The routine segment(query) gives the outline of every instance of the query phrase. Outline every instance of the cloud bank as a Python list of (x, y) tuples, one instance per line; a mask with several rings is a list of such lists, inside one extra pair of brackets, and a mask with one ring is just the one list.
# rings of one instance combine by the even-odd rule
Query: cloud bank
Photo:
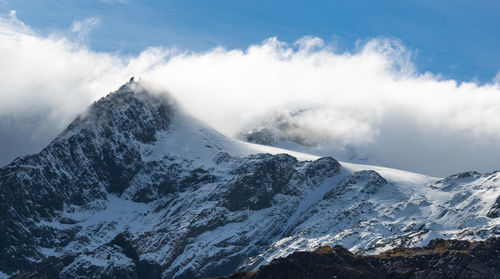
[[(263, 126), (277, 115), (286, 116), (296, 127), (295, 132), (322, 144), (317, 147), (309, 147), (310, 151), (344, 160), (372, 163), (440, 176), (467, 170), (490, 171), (500, 168), (500, 88), (498, 80), (482, 85), (471, 82), (460, 83), (453, 80), (443, 80), (439, 75), (418, 72), (413, 63), (414, 58), (400, 41), (385, 39), (373, 39), (348, 52), (339, 52), (319, 38), (305, 37), (293, 43), (287, 43), (271, 38), (243, 50), (218, 48), (203, 52), (192, 52), (160, 47), (146, 49), (137, 56), (126, 56), (114, 53), (101, 53), (90, 50), (80, 42), (56, 35), (42, 37), (21, 22), (12, 13), (7, 17), (0, 18), (0, 113), (0, 164), (5, 164), (16, 156), (38, 151), (60, 132), (74, 117), (93, 101), (114, 90), (132, 76), (140, 77), (157, 89), (168, 90), (185, 109), (227, 135), (234, 136), (246, 128)], [(298, 110), (307, 111), (298, 115), (291, 113)]]

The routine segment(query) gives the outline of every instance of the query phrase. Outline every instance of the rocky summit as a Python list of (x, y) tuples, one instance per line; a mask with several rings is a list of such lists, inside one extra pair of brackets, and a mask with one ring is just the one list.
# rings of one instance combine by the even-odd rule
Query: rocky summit
[(39, 153), (18, 158), (0, 170), (0, 278), (16, 277), (21, 278), (200, 278), (229, 274), (239, 270), (253, 270), (298, 251), (313, 251), (319, 247), (341, 245), (350, 250), (332, 249), (353, 257), (351, 253), (377, 253), (396, 247), (412, 247), (424, 245), (437, 238), (472, 240), (483, 240), (500, 234), (499, 224), (500, 172), (486, 173), (466, 172), (443, 179), (381, 167), (343, 163), (329, 157), (323, 158), (273, 147), (247, 143), (228, 138), (183, 112), (168, 94), (153, 93), (142, 84), (132, 80), (116, 91), (94, 103)]

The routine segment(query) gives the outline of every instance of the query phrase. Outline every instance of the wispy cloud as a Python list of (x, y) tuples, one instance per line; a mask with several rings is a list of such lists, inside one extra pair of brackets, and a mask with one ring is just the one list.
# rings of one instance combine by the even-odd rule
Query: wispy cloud
[(23, 34), (33, 34), (32, 30), (21, 21), (17, 18), (17, 11), (13, 10), (11, 10), (7, 16), (0, 16), (0, 25), (4, 26), (8, 26), (10, 28), (1, 28), (0, 31), (1, 32), (6, 35), (18, 33)]
[(500, 164), (500, 88), (499, 79), (483, 85), (472, 82), (460, 83), (453, 80), (444, 80), (437, 75), (418, 72), (414, 65), (412, 53), (398, 40), (374, 39), (349, 52), (339, 53), (319, 38), (305, 37), (291, 44), (272, 38), (247, 48), (230, 50), (218, 48), (204, 52), (180, 52), (172, 49), (150, 48), (135, 57), (123, 57), (116, 54), (93, 52), (81, 44), (59, 36), (41, 37), (6, 18), (0, 22), (0, 76), (0, 144), (11, 144), (12, 148), (0, 150), (0, 158), (8, 158), (26, 151), (34, 152), (53, 137), (91, 102), (113, 90), (133, 75), (141, 77), (155, 88), (170, 91), (184, 108), (227, 135), (234, 136), (245, 127), (258, 126), (277, 115), (290, 116), (293, 111), (306, 108), (308, 112), (292, 117), (298, 133), (313, 140), (319, 138), (324, 145), (318, 152), (342, 159), (363, 158), (390, 166), (437, 175), (445, 175), (464, 170), (473, 169), (483, 171), (497, 169)]
[(500, 84), (500, 70), (496, 75), (493, 80), (496, 84)]
[(77, 20), (73, 21), (73, 23), (71, 27), (71, 31), (77, 34), (78, 41), (80, 42), (84, 42), (86, 41), (88, 36), (92, 29), (99, 25), (100, 21), (100, 19), (96, 17), (90, 17), (82, 20)]

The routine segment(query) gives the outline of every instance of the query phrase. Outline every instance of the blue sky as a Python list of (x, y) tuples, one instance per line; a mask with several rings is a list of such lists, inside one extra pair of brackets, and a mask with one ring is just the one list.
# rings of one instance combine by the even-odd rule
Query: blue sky
[(378, 1), (262, 1), (223, 0), (201, 1), (135, 1), (131, 0), (115, 1), (61, 1), (16, 1), (2, 0), (0, 4), (0, 12), (6, 14), (15, 9), (18, 18), (40, 33), (67, 32), (74, 21), (94, 17), (100, 21), (88, 35), (86, 42), (92, 50), (136, 54), (150, 46), (162, 46), (201, 51), (218, 46), (229, 48), (244, 48), (273, 36), (282, 41), (292, 42), (305, 35), (317, 36), (337, 47), (339, 51), (352, 50), (358, 40), (364, 42), (372, 38), (385, 37), (398, 39), (415, 54), (415, 62), (420, 72), (428, 71), (461, 81), (477, 80), (484, 83), (492, 80), (500, 69), (500, 31), (500, 2), (495, 0), (468, 1), (460, 0), (430, 1), (426, 0)]

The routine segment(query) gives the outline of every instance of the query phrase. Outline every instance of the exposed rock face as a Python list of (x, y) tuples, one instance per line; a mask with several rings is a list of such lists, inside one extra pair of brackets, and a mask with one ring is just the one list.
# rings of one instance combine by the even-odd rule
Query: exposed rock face
[(476, 242), (437, 239), (432, 241), (426, 246), (422, 248), (396, 248), (377, 255), (357, 255), (353, 254), (341, 246), (319, 248), (313, 252), (296, 252), (285, 258), (275, 259), (269, 264), (262, 267), (256, 272), (241, 272), (218, 278), (222, 279), (281, 279), (306, 278), (310, 279), (337, 278), (443, 278), (500, 278), (500, 238), (491, 238), (486, 241)]
[(256, 131), (250, 131), (242, 135), (241, 137), (245, 140), (249, 142), (266, 145), (271, 145), (278, 141), (278, 136), (274, 135), (272, 131), (268, 129), (264, 128)]
[(255, 160), (251, 160), (244, 164), (232, 173), (239, 175), (237, 180), (228, 184), (228, 189), (224, 198), (224, 205), (228, 210), (233, 211), (249, 209), (252, 210), (257, 210), (270, 207), (272, 200), (276, 194), (282, 192), (291, 179), (295, 172), (294, 166), (298, 163), (297, 159), (287, 154), (282, 154), (275, 156), (264, 154), (255, 156)]
[(138, 83), (132, 80), (117, 91), (95, 103), (40, 153), (19, 158), (0, 170), (0, 278), (12, 275), (36, 278), (198, 278), (228, 274), (239, 269), (252, 270), (277, 258), (286, 256), (298, 250), (313, 250), (320, 246), (341, 244), (354, 252), (386, 250), (393, 247), (419, 245), (437, 237), (479, 239), (500, 234), (497, 202), (490, 198), (499, 196), (500, 174), (463, 173), (442, 180), (411, 173), (367, 166), (342, 165), (330, 156), (304, 162), (286, 154), (264, 154), (254, 146), (231, 140), (182, 113), (170, 98), (150, 93)]

